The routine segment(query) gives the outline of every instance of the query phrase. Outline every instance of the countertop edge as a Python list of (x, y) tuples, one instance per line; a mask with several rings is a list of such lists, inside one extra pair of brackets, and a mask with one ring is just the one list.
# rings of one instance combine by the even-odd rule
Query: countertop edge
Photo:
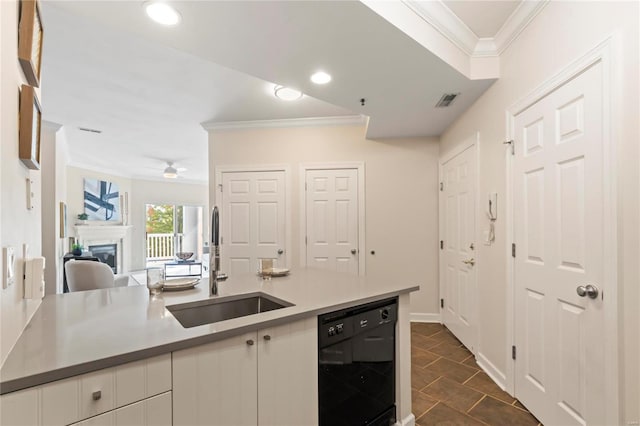
[(147, 348), (75, 365), (69, 366), (32, 375), (0, 382), (0, 395), (18, 391), (56, 381), (70, 378), (79, 375), (169, 353), (176, 351), (217, 341), (236, 336), (240, 334), (301, 319), (320, 315), (359, 304), (363, 304), (419, 290), (418, 284), (401, 289), (392, 290), (373, 295), (344, 302), (316, 308), (271, 319), (259, 321), (232, 329), (222, 331), (176, 341), (166, 344)]

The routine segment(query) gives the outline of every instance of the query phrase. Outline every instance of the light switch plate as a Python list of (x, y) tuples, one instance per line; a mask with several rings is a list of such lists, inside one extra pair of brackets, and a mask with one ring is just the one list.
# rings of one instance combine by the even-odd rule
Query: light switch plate
[(2, 284), (2, 288), (5, 289), (9, 286), (13, 284), (15, 280), (15, 251), (13, 247), (5, 247), (2, 252), (3, 254), (3, 267)]

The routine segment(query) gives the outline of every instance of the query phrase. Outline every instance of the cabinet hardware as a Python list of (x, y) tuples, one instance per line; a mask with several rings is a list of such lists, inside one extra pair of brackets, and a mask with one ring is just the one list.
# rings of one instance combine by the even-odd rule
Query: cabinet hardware
[(271, 340), (271, 336), (269, 335), (264, 335), (263, 337), (265, 341), (267, 341)]
[(246, 344), (250, 346), (254, 345), (254, 341), (250, 339), (246, 341)]
[(92, 398), (95, 402), (96, 401), (101, 399), (101, 391), (96, 391), (92, 393)]

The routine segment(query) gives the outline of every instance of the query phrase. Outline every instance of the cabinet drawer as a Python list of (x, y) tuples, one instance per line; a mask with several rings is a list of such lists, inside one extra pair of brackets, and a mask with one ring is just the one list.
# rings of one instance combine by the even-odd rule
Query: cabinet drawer
[(172, 422), (171, 391), (165, 393), (110, 411), (72, 425), (70, 426), (171, 426)]
[(15, 392), (4, 395), (0, 398), (0, 425), (44, 425), (49, 426), (66, 425), (86, 419), (98, 424), (113, 424), (115, 417), (98, 415), (171, 390), (171, 353), (152, 358), (105, 369)]

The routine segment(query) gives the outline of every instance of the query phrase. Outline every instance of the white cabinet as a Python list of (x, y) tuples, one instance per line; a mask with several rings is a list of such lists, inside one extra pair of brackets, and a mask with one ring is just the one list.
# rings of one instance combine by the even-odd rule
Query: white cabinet
[[(115, 424), (114, 410), (171, 390), (171, 353), (152, 358), (112, 367), (0, 396), (0, 425), (28, 425), (32, 426), (43, 425), (66, 425), (86, 419), (91, 419), (92, 424)], [(167, 404), (169, 411), (167, 424), (171, 424), (171, 400), (170, 395)], [(107, 416), (101, 413), (112, 413)]]
[(244, 334), (239, 336), (173, 353), (173, 413), (175, 425), (221, 425), (300, 426), (317, 424), (317, 318), (312, 318)]

